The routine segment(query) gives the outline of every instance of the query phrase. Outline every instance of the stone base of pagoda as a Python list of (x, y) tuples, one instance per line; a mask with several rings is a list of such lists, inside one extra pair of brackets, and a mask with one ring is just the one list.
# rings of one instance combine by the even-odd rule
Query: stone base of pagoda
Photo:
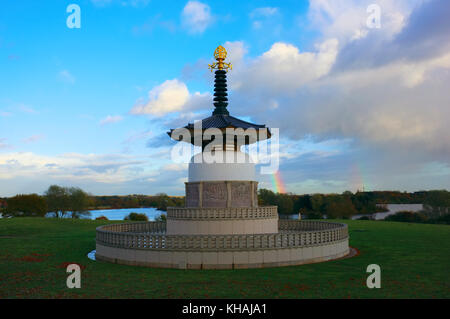
[(271, 267), (297, 265), (320, 262), (343, 257), (349, 254), (348, 226), (340, 223), (320, 221), (279, 220), (278, 225), (278, 232), (274, 234), (230, 235), (167, 235), (165, 222), (153, 222), (103, 225), (96, 229), (96, 259), (115, 263), (141, 266), (165, 268), (196, 269), (227, 269)]
[(307, 247), (282, 248), (272, 249), (256, 249), (225, 251), (203, 251), (200, 249), (196, 251), (170, 250), (166, 251), (160, 250), (150, 250), (128, 249), (107, 246), (97, 243), (96, 248), (96, 260), (126, 265), (159, 268), (194, 269), (241, 269), (274, 267), (299, 265), (323, 262), (340, 258), (347, 256), (350, 252), (347, 238), (336, 242)]

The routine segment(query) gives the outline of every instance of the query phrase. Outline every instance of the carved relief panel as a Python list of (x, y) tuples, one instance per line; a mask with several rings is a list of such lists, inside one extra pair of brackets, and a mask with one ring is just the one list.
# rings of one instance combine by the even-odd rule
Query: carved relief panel
[(226, 207), (227, 199), (227, 188), (225, 182), (203, 182), (203, 194), (202, 199), (203, 203), (203, 207)]
[(234, 207), (251, 207), (252, 205), (251, 199), (252, 195), (251, 190), (251, 186), (250, 182), (233, 182), (231, 185), (231, 206)]
[(200, 194), (199, 190), (200, 184), (198, 183), (186, 183), (186, 199), (185, 206), (188, 207), (199, 207), (200, 205)]

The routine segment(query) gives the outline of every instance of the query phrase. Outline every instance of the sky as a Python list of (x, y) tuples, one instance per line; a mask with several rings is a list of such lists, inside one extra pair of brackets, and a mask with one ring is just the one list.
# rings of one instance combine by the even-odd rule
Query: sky
[[(301, 194), (314, 193), (340, 193), (347, 190), (389, 190), (412, 191), (450, 188), (450, 2), (446, 0), (389, 0), (231, 1), (77, 0), (5, 0), (0, 3), (0, 196), (12, 196), (19, 193), (42, 193), (52, 184), (79, 187), (95, 195), (155, 194), (184, 195), (184, 184), (187, 180), (187, 163), (173, 161), (171, 153), (175, 144), (165, 132), (209, 116), (212, 111), (213, 74), (206, 67), (213, 61), (213, 50), (220, 44), (226, 48), (234, 70), (228, 71), (229, 109), (231, 115), (279, 129), (279, 170), (276, 176), (258, 173), (259, 187)], [(72, 3), (80, 8), (80, 28), (69, 28), (67, 20), (74, 11), (66, 9)]]

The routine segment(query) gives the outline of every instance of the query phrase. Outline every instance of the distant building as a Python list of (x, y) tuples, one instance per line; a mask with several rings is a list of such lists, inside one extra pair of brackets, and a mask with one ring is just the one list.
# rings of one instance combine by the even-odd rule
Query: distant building
[(387, 211), (391, 214), (394, 214), (398, 212), (403, 211), (418, 212), (423, 210), (424, 208), (423, 204), (385, 204), (387, 205), (382, 205), (384, 206), (389, 210)]
[(424, 213), (432, 217), (438, 217), (450, 214), (450, 207), (434, 207), (430, 205), (424, 205)]

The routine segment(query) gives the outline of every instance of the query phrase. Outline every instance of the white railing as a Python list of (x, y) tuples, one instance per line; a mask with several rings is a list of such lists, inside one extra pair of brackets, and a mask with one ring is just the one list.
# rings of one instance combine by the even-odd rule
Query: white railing
[(171, 219), (253, 219), (276, 218), (278, 217), (277, 206), (264, 206), (260, 207), (250, 207), (216, 208), (193, 208), (167, 207), (167, 217)]

